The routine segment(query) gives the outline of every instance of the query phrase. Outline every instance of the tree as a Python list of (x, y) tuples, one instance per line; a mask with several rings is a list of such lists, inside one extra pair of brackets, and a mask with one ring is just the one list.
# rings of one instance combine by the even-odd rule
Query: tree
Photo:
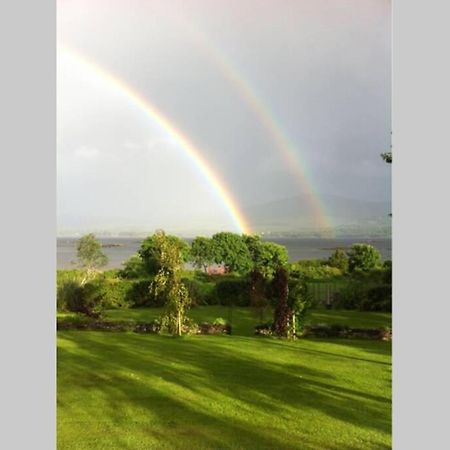
[(263, 242), (260, 236), (252, 235), (244, 235), (242, 238), (249, 251), (253, 267), (253, 269), (260, 271), (265, 278), (272, 278), (277, 268), (281, 266), (285, 266), (288, 262), (288, 252), (284, 246), (271, 242)]
[(177, 248), (180, 253), (183, 263), (189, 261), (189, 246), (186, 241), (176, 236), (170, 235), (166, 235), (163, 231), (158, 231), (154, 234), (144, 239), (138, 252), (139, 255), (142, 259), (145, 271), (150, 275), (154, 275), (158, 273), (161, 267), (161, 249), (159, 243), (159, 235), (163, 232), (166, 240), (175, 248)]
[(348, 257), (344, 250), (340, 249), (336, 249), (329, 258), (328, 260), (328, 264), (330, 267), (334, 267), (340, 270), (343, 274), (347, 272), (349, 264)]
[(196, 237), (193, 241), (191, 245), (190, 254), (191, 260), (194, 266), (199, 269), (203, 268), (206, 273), (209, 266), (214, 262), (214, 255), (212, 246), (213, 244), (211, 239), (204, 237)]
[(381, 256), (378, 250), (374, 247), (368, 244), (358, 243), (354, 244), (348, 252), (349, 262), (349, 272), (359, 271), (366, 272), (374, 269), (378, 267), (381, 263)]
[(289, 320), (291, 313), (288, 303), (288, 296), (289, 292), (288, 281), (288, 274), (285, 268), (281, 267), (276, 270), (272, 283), (272, 290), (276, 304), (274, 311), (273, 331), (275, 335), (282, 337), (288, 337), (289, 325)]
[(291, 314), (289, 322), (288, 337), (292, 337), (295, 339), (298, 333), (302, 331), (307, 311), (311, 305), (311, 301), (307, 286), (303, 279), (296, 281), (289, 281), (288, 285), (289, 287), (287, 303)]
[(159, 269), (150, 287), (151, 291), (156, 296), (162, 295), (165, 303), (165, 311), (162, 319), (162, 325), (172, 334), (180, 336), (187, 317), (187, 312), (190, 306), (190, 300), (188, 290), (185, 285), (181, 282), (180, 273), (184, 263), (183, 249), (179, 244), (179, 242), (166, 235), (163, 231), (158, 231), (153, 236), (153, 247), (154, 251), (158, 256)]
[(108, 261), (107, 256), (102, 251), (100, 242), (96, 239), (94, 234), (90, 233), (80, 238), (77, 243), (77, 256), (80, 266), (86, 270), (86, 275), (81, 284), (85, 284), (99, 268), (106, 265)]
[(228, 272), (248, 273), (252, 266), (252, 260), (249, 250), (241, 236), (237, 234), (229, 232), (221, 232), (212, 236), (212, 251), (215, 264), (223, 264)]

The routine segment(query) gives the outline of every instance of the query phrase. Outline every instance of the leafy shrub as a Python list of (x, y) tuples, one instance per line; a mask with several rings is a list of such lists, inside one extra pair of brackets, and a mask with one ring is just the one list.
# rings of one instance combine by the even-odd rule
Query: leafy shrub
[(329, 266), (326, 262), (318, 260), (305, 260), (303, 261), (299, 261), (290, 265), (290, 278), (295, 278), (309, 281), (331, 279), (336, 278), (342, 276), (342, 271), (338, 268)]
[(147, 276), (146, 268), (143, 260), (139, 254), (133, 255), (123, 263), (123, 268), (119, 272), (119, 277), (126, 279), (134, 279), (143, 278)]
[(127, 280), (117, 279), (118, 278), (108, 279), (106, 278), (99, 281), (99, 287), (103, 293), (104, 303), (105, 308), (121, 308), (130, 306), (130, 299), (129, 294), (132, 289), (133, 285), (132, 281)]
[(127, 302), (133, 307), (160, 307), (164, 305), (164, 299), (159, 296), (155, 296), (150, 290), (152, 280), (140, 280), (138, 281), (133, 281), (131, 285), (130, 289), (127, 293)]
[(190, 278), (192, 279), (183, 278), (182, 281), (188, 290), (193, 305), (212, 305), (217, 304), (217, 300), (216, 289), (215, 283), (211, 282), (200, 281), (198, 278)]
[(361, 303), (360, 308), (361, 310), (370, 311), (381, 311), (392, 312), (392, 285), (380, 285), (382, 286), (377, 286), (370, 289), (367, 294), (367, 298)]
[(216, 291), (217, 295), (218, 303), (222, 305), (249, 306), (250, 304), (250, 287), (248, 279), (236, 278), (224, 278), (226, 279), (219, 280), (216, 285)]
[(82, 285), (75, 282), (71, 285), (70, 289), (71, 295), (66, 298), (66, 306), (68, 311), (85, 314), (90, 317), (99, 317), (104, 307), (104, 293), (101, 288), (101, 284), (95, 280)]
[(360, 305), (367, 299), (368, 291), (368, 287), (366, 283), (362, 282), (355, 281), (351, 281), (343, 287), (338, 291), (334, 293), (333, 300), (333, 307), (337, 309), (360, 309)]

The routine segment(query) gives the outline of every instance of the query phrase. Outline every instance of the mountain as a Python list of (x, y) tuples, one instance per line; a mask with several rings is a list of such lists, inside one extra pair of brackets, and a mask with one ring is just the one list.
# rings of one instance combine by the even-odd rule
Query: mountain
[[(390, 235), (391, 219), (389, 215), (391, 208), (390, 202), (384, 202), (366, 201), (333, 195), (321, 195), (321, 210), (325, 212), (326, 222), (317, 220), (317, 209), (312, 206), (307, 195), (296, 196), (249, 206), (244, 209), (246, 216), (257, 232), (310, 234), (321, 235), (330, 233), (341, 235), (356, 233), (365, 234)], [(325, 226), (327, 222), (330, 227)]]

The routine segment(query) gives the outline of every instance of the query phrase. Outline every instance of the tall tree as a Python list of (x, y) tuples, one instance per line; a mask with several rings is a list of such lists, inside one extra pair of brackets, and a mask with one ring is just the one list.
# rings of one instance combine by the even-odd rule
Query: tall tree
[(151, 285), (151, 291), (157, 296), (162, 295), (165, 302), (165, 311), (163, 317), (163, 324), (168, 330), (172, 334), (180, 336), (182, 333), (183, 325), (186, 319), (187, 312), (191, 304), (187, 287), (181, 281), (180, 273), (184, 263), (184, 258), (182, 249), (177, 242), (169, 237), (163, 231), (159, 231), (154, 234), (153, 239), (154, 248), (159, 256), (159, 269)]
[(288, 337), (289, 325), (289, 320), (291, 313), (288, 303), (289, 288), (288, 285), (288, 274), (285, 268), (281, 267), (276, 270), (272, 283), (272, 290), (276, 303), (274, 314), (273, 331), (275, 335), (282, 337)]

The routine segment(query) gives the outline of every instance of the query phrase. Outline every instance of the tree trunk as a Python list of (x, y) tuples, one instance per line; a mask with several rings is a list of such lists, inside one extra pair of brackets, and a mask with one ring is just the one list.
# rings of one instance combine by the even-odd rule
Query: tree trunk
[(295, 341), (296, 337), (296, 319), (295, 312), (293, 312), (292, 315), (292, 324), (293, 338)]

